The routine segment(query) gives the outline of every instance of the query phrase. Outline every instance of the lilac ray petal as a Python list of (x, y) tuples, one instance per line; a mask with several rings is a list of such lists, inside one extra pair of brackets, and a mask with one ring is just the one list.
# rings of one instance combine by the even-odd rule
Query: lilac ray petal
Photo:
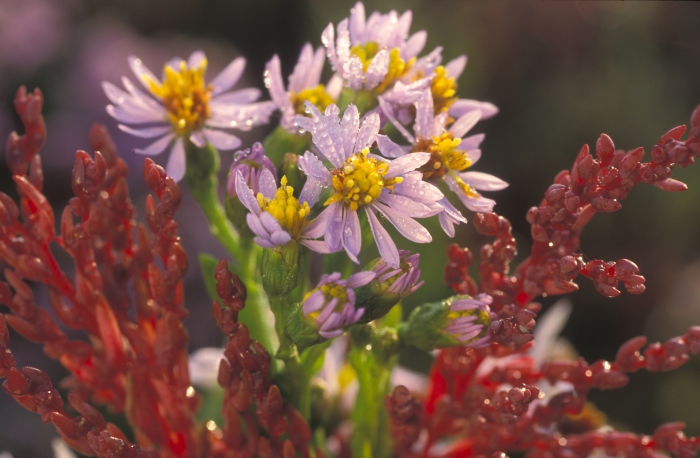
[(275, 249), (278, 246), (273, 242), (268, 239), (262, 238), (257, 236), (253, 238), (255, 242), (256, 243), (263, 248)]
[(343, 229), (341, 237), (342, 244), (352, 261), (359, 264), (357, 257), (361, 248), (361, 228), (357, 212), (346, 209), (345, 212), (343, 224)]
[(354, 104), (350, 104), (347, 108), (340, 123), (340, 136), (341, 140), (340, 144), (341, 148), (340, 155), (345, 160), (352, 156), (355, 151), (354, 148), (358, 133), (359, 121), (359, 113), (357, 108)]
[(413, 57), (417, 56), (424, 47), (427, 39), (427, 32), (423, 30), (415, 33), (408, 39), (403, 47), (401, 54), (403, 59), (407, 60)]
[(360, 90), (363, 84), (364, 74), (363, 65), (360, 59), (356, 56), (352, 55), (343, 63), (342, 73), (344, 78), (347, 82), (348, 87), (354, 90)]
[(340, 63), (336, 52), (335, 45), (334, 28), (332, 23), (329, 23), (322, 33), (321, 38), (322, 43), (326, 48), (326, 53), (329, 60), (334, 71), (338, 72), (342, 72), (342, 67)]
[(130, 111), (137, 111), (141, 109), (146, 109), (150, 111), (156, 111), (154, 110), (150, 110), (150, 107), (145, 106), (137, 99), (133, 97), (110, 82), (106, 81), (102, 81), (102, 87), (108, 99), (114, 104)]
[(207, 140), (216, 148), (224, 151), (233, 149), (238, 147), (242, 144), (241, 140), (237, 137), (231, 134), (221, 131), (205, 128), (202, 131)]
[(279, 222), (269, 213), (265, 211), (260, 214), (260, 220), (263, 225), (265, 229), (268, 233), (273, 234), (277, 232), (284, 232), (284, 230), (281, 226)]
[(163, 111), (164, 107), (159, 103), (151, 97), (147, 95), (132, 83), (130, 79), (125, 76), (121, 76), (122, 83), (129, 93), (137, 100), (145, 106), (149, 107), (153, 110), (159, 111)]
[(311, 208), (316, 204), (321, 193), (324, 188), (323, 185), (311, 177), (308, 177), (303, 187), (299, 196), (299, 202), (302, 203), (306, 202)]
[(121, 130), (132, 135), (142, 138), (152, 138), (160, 136), (165, 134), (172, 130), (170, 126), (154, 127), (139, 129), (135, 129), (125, 125), (119, 123), (118, 128)]
[(498, 113), (498, 108), (491, 103), (468, 99), (459, 99), (452, 104), (448, 112), (454, 117), (460, 117), (469, 112), (469, 111), (478, 110), (482, 111), (482, 119), (487, 119)]
[(475, 189), (487, 191), (498, 191), (507, 188), (509, 184), (497, 177), (481, 172), (472, 171), (459, 174), (464, 181), (475, 188)]
[(127, 60), (132, 71), (137, 76), (139, 81), (144, 87), (150, 91), (149, 86), (147, 81), (150, 80), (154, 82), (159, 82), (159, 80), (145, 65), (140, 59), (132, 55), (130, 55)]
[(321, 75), (325, 61), (325, 54), (323, 48), (319, 47), (313, 54), (313, 58), (310, 63), (307, 69), (306, 77), (304, 81), (304, 85), (301, 89), (308, 87), (314, 87), (320, 83)]
[(417, 243), (429, 243), (432, 239), (430, 233), (421, 225), (413, 219), (407, 216), (406, 216), (382, 203), (377, 202), (372, 205), (385, 216), (404, 237)]
[(344, 208), (338, 202), (330, 204), (325, 211), (329, 212), (324, 238), (330, 250), (334, 251), (338, 250), (341, 245), (341, 236), (343, 232), (343, 221), (344, 223), (343, 212)]
[(423, 75), (429, 75), (433, 73), (435, 69), (440, 63), (442, 59), (442, 46), (437, 47), (427, 55), (417, 60), (411, 71), (408, 75), (414, 75), (421, 70)]
[(474, 198), (466, 197), (460, 193), (458, 196), (462, 202), (470, 211), (478, 213), (487, 213), (492, 211), (496, 203), (494, 200), (486, 198), (481, 196)]
[(371, 229), (381, 257), (390, 266), (394, 268), (399, 268), (400, 262), (400, 258), (398, 250), (395, 244), (386, 230), (381, 225), (371, 208), (368, 205), (365, 209)]
[(307, 101), (304, 106), (311, 113), (312, 124), (311, 129), (307, 129), (311, 132), (313, 142), (322, 154), (337, 168), (343, 167), (344, 157), (341, 157), (338, 147), (341, 146), (341, 134), (338, 115), (340, 111), (336, 105), (331, 105), (326, 108), (325, 114), (321, 114), (319, 110), (314, 105)]
[(378, 113), (374, 113), (369, 115), (363, 120), (359, 130), (354, 150), (356, 151), (360, 151), (366, 147), (371, 147), (375, 140), (380, 126), (380, 119)]
[(454, 77), (456, 81), (461, 75), (467, 63), (467, 55), (462, 55), (452, 60), (445, 65), (445, 69), (449, 77)]
[(141, 149), (139, 148), (134, 150), (134, 152), (143, 155), (150, 156), (159, 154), (165, 150), (169, 145), (174, 138), (174, 134), (169, 134), (157, 140), (145, 148)]
[(273, 101), (279, 106), (285, 105), (288, 101), (289, 97), (285, 89), (281, 72), (281, 65), (279, 57), (275, 54), (270, 61), (267, 62), (265, 67), (264, 82), (268, 90)]
[(378, 200), (387, 204), (387, 205), (400, 211), (410, 217), (414, 217), (423, 218), (431, 216), (436, 213), (431, 208), (421, 203), (415, 201), (407, 197), (395, 194), (388, 193), (383, 195)]
[(303, 234), (304, 238), (316, 238), (320, 237), (325, 233), (328, 222), (329, 215), (331, 217), (331, 212), (326, 209), (317, 216), (314, 220), (310, 221), (304, 229)]
[(433, 135), (432, 128), (434, 117), (434, 109), (432, 96), (430, 90), (426, 90), (415, 104), (416, 108), (416, 115), (414, 127), (414, 131), (418, 137), (428, 138)]
[(202, 62), (206, 60), (206, 57), (204, 53), (200, 50), (196, 50), (189, 56), (187, 64), (190, 69), (198, 68)]
[(330, 331), (332, 332), (319, 331), (319, 335), (327, 339), (333, 339), (338, 337), (342, 335), (345, 331), (341, 329), (337, 329), (339, 330)]
[(265, 198), (272, 199), (275, 195), (277, 190), (277, 186), (275, 178), (271, 171), (266, 168), (264, 168), (260, 174), (258, 184), (259, 190)]
[(247, 209), (256, 215), (258, 215), (261, 213), (260, 206), (252, 190), (248, 186), (240, 170), (236, 170), (235, 186), (237, 195), (240, 200)]
[(338, 23), (337, 30), (338, 37), (336, 43), (336, 51), (338, 58), (338, 60), (342, 63), (348, 60), (350, 56), (350, 52), (351, 42), (349, 33), (348, 28), (348, 20), (347, 18)]
[(406, 153), (400, 146), (392, 141), (388, 136), (384, 135), (377, 135), (376, 138), (377, 144), (382, 155), (389, 158), (398, 158), (404, 156)]
[(433, 185), (422, 180), (422, 173), (418, 171), (405, 173), (403, 182), (394, 186), (394, 193), (401, 195), (406, 196), (416, 201), (428, 204), (428, 203), (438, 201), (444, 197), (441, 191)]
[(412, 20), (412, 11), (407, 9), (400, 17), (396, 25), (396, 29), (394, 34), (396, 41), (391, 43), (392, 47), (397, 47), (401, 45), (405, 41), (409, 31)]
[(246, 220), (251, 231), (256, 235), (262, 239), (269, 241), (270, 235), (262, 223), (259, 216), (253, 213), (248, 213), (246, 216)]
[(415, 170), (419, 168), (430, 160), (431, 156), (429, 153), (423, 153), (419, 152), (417, 153), (407, 154), (394, 160), (390, 161), (388, 170), (386, 174), (386, 178), (392, 178), (403, 175), (408, 172)]
[(322, 323), (319, 330), (321, 332), (327, 332), (338, 329), (343, 327), (345, 320), (343, 315), (345, 312), (345, 308), (342, 315), (336, 312), (331, 313), (326, 319), (321, 322), (319, 317), (319, 321)]
[(165, 112), (157, 114), (154, 112), (148, 112), (141, 110), (137, 112), (131, 111), (112, 105), (107, 105), (106, 108), (107, 113), (119, 122), (130, 124), (139, 124), (165, 121)]
[(414, 138), (408, 131), (395, 117), (393, 113), (393, 110), (388, 102), (381, 97), (379, 97), (379, 104), (383, 112), (387, 117), (390, 121), (405, 138), (411, 143), (415, 142)]
[(304, 302), (302, 306), (303, 314), (307, 315), (314, 312), (319, 310), (325, 303), (325, 299), (323, 294), (319, 289), (310, 295)]
[(241, 76), (245, 68), (246, 62), (245, 58), (240, 57), (235, 59), (230, 63), (211, 81), (212, 91), (211, 95), (214, 97), (222, 93), (227, 91), (237, 83)]
[(310, 118), (300, 115), (295, 115), (292, 120), (295, 125), (301, 130), (309, 132), (313, 129), (314, 121)]
[(361, 2), (357, 2), (351, 11), (349, 29), (352, 43), (357, 44), (363, 42), (362, 38), (364, 38), (363, 34), (366, 28), (366, 18), (364, 6)]
[(306, 246), (313, 251), (323, 254), (327, 254), (331, 253), (325, 241), (321, 240), (314, 240), (302, 239), (299, 244)]
[(335, 307), (338, 302), (338, 298), (333, 298), (326, 304), (321, 312), (317, 318), (317, 322), (322, 324), (326, 322), (326, 321), (334, 312)]
[(350, 276), (347, 281), (347, 286), (350, 288), (355, 288), (366, 285), (370, 282), (376, 277), (376, 273), (372, 271), (361, 271)]
[(286, 244), (291, 241), (291, 237), (288, 232), (283, 230), (279, 230), (281, 231), (276, 231), (271, 234), (271, 241), (277, 246), (282, 246)]
[(252, 103), (259, 99), (261, 95), (261, 91), (256, 88), (244, 88), (244, 89), (228, 92), (212, 98), (212, 102), (224, 104), (231, 104), (242, 105)]
[(467, 113), (456, 120), (452, 125), (449, 130), (453, 135), (454, 138), (460, 138), (464, 136), (480, 119), (482, 115), (480, 110), (474, 110)]
[[(486, 135), (482, 133), (483, 134), (478, 134), (472, 135), (468, 137), (463, 138), (460, 144), (460, 149), (469, 150), (478, 149), (480, 145), (483, 141)], [(477, 162), (470, 155), (472, 163)]]
[[(170, 67), (177, 71), (181, 68), (181, 64), (185, 62), (182, 58), (178, 57), (174, 57), (167, 61), (165, 67)], [(165, 73), (164, 71), (163, 74)]]
[[(303, 46), (296, 64), (288, 80), (288, 91), (297, 93), (309, 86), (306, 82), (306, 78), (307, 72), (313, 58), (313, 48), (310, 43), (306, 42)], [(277, 67), (280, 68), (278, 59)], [(280, 80), (281, 78), (281, 70), (280, 73)]]
[(450, 310), (457, 311), (463, 311), (477, 309), (483, 307), (484, 303), (481, 301), (473, 298), (471, 299), (461, 299), (456, 301), (450, 306)]
[(203, 135), (201, 131), (196, 131), (191, 134), (189, 138), (191, 142), (200, 148), (204, 148), (206, 145), (206, 140)]
[(354, 315), (352, 316), (351, 321), (348, 325), (355, 323), (363, 316), (365, 309), (366, 308), (362, 307), (358, 309), (357, 309)]
[(298, 159), (299, 166), (305, 174), (326, 187), (331, 185), (331, 175), (328, 170), (318, 158), (317, 156), (307, 150), (304, 155)]
[(166, 165), (166, 172), (174, 181), (179, 182), (185, 174), (185, 151), (183, 142), (181, 138), (177, 138), (175, 142)]
[(378, 52), (369, 65), (365, 74), (365, 89), (371, 90), (378, 86), (384, 79), (389, 69), (389, 52), (385, 49)]
[(343, 88), (343, 80), (341, 76), (336, 73), (331, 77), (326, 85), (326, 91), (332, 98), (337, 100)]

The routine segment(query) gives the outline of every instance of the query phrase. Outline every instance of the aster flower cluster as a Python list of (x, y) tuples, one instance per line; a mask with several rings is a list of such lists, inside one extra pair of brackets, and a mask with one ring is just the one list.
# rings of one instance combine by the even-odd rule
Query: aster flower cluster
[[(168, 150), (165, 169), (146, 157), (142, 176), (153, 195), (146, 199), (146, 224), (138, 224), (126, 184), (127, 169), (105, 127), (96, 125), (89, 135), (93, 154), (77, 151), (71, 182), (75, 196), (63, 211), (57, 236), (54, 213), (42, 191), (43, 173), (39, 152), (46, 136), (41, 93), (20, 89), (14, 102), (26, 133), (9, 135), (6, 162), (16, 184), (19, 202), (0, 192), (0, 305), (0, 376), (8, 396), (54, 425), (63, 442), (82, 454), (103, 457), (417, 457), (498, 456), (526, 451), (531, 457), (588, 456), (595, 452), (640, 457), (666, 452), (689, 458), (700, 450), (700, 439), (684, 436), (680, 423), (663, 424), (651, 437), (613, 431), (586, 397), (591, 390), (623, 387), (630, 372), (672, 370), (700, 352), (700, 327), (691, 326), (685, 334), (648, 347), (641, 336), (623, 345), (614, 361), (543, 360), (568, 314), (561, 306), (541, 317), (536, 297), (574, 292), (578, 274), (590, 278), (601, 295), (644, 292), (644, 278), (633, 261), (583, 261), (579, 235), (596, 212), (618, 211), (632, 189), (642, 182), (670, 192), (686, 190), (686, 185), (670, 177), (674, 165), (689, 166), (700, 153), (700, 107), (693, 113), (689, 138), (681, 140), (686, 127), (671, 129), (653, 148), (651, 162), (642, 162), (644, 150), (616, 150), (609, 136), (600, 136), (593, 157), (584, 146), (570, 171), (560, 173), (540, 204), (527, 213), (533, 240), (530, 256), (511, 272), (517, 251), (510, 221), (496, 213), (492, 192), (509, 186), (496, 176), (472, 169), (481, 156), (484, 134), (472, 133), (477, 123), (498, 113), (491, 103), (459, 98), (457, 81), (466, 67), (466, 55), (442, 64), (442, 47), (423, 54), (427, 32), (411, 32), (412, 12), (367, 13), (358, 2), (348, 18), (324, 28), (318, 49), (306, 43), (286, 84), (278, 55), (267, 63), (263, 79), (272, 100), (261, 102), (258, 88), (233, 89), (244, 73), (245, 59), (235, 59), (210, 81), (205, 74), (209, 63), (201, 51), (165, 63), (160, 79), (133, 55), (127, 60), (138, 82), (122, 77), (123, 89), (104, 81), (108, 112), (123, 132), (154, 141), (134, 152), (152, 157)], [(188, 357), (184, 276), (190, 266), (178, 234), (175, 213), (182, 201), (181, 180), (203, 212), (198, 215), (225, 250), (215, 256), (199, 254), (199, 267), (213, 303), (211, 315), (225, 338), (224, 349), (203, 349)], [(446, 249), (444, 279), (455, 295), (419, 305), (404, 316), (402, 302), (422, 286), (419, 254), (410, 252), (408, 242), (434, 244), (430, 231), (419, 220), (435, 218), (449, 238), (468, 215), (475, 232), (495, 239), (480, 249), (477, 270), (472, 251), (453, 243)], [(63, 383), (71, 408), (65, 408), (60, 393), (42, 370), (20, 366), (10, 349), (10, 329), (44, 347), (45, 353), (65, 366), (71, 376)], [(427, 378), (398, 366), (398, 355), (410, 346), (435, 358)], [(280, 123), (270, 135), (246, 149), (232, 131), (246, 131), (275, 119)], [(222, 203), (217, 179), (222, 152), (235, 150)], [(57, 244), (75, 260), (75, 274), (64, 273), (52, 251)], [(46, 285), (51, 313), (37, 303), (30, 283)], [(111, 424), (96, 406), (125, 417), (129, 431)], [(62, 326), (86, 333), (87, 339), (72, 340)], [(323, 81), (324, 67), (333, 75)]]

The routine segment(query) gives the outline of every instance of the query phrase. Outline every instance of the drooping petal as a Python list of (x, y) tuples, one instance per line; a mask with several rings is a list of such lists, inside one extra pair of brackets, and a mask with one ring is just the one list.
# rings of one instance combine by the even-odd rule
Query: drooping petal
[(388, 136), (384, 135), (377, 135), (376, 139), (378, 147), (383, 156), (390, 158), (398, 158), (403, 156), (407, 153), (400, 146), (392, 141)]
[(125, 108), (112, 105), (107, 105), (106, 110), (108, 114), (121, 123), (134, 124), (138, 124), (158, 122), (164, 122), (166, 116), (164, 110), (161, 114), (154, 111), (137, 110), (139, 111), (123, 109)]
[(307, 238), (316, 238), (320, 237), (325, 233), (328, 220), (329, 216), (331, 216), (331, 212), (323, 211), (314, 219), (307, 224), (302, 233), (302, 237)]
[(375, 202), (374, 207), (384, 215), (404, 237), (417, 243), (429, 243), (432, 239), (430, 233), (421, 225), (411, 218), (379, 202)]
[(174, 144), (166, 166), (166, 172), (174, 181), (179, 182), (185, 174), (185, 169), (186, 165), (185, 160), (185, 151), (183, 142), (181, 138), (177, 138)]
[(415, 201), (407, 197), (390, 193), (385, 193), (380, 197), (380, 201), (385, 203), (390, 206), (399, 210), (408, 216), (413, 217), (423, 218), (431, 216), (436, 213), (431, 208), (424, 204)]
[(341, 239), (344, 218), (343, 217), (343, 207), (338, 202), (330, 204), (324, 212), (329, 212), (327, 221), (325, 234), (324, 238), (330, 250), (335, 251), (339, 249), (342, 246)]
[(380, 255), (388, 265), (394, 268), (398, 268), (400, 264), (400, 258), (398, 250), (395, 244), (386, 230), (381, 225), (371, 208), (368, 205), (365, 210), (375, 242), (377, 245)]
[(154, 142), (145, 148), (142, 149), (138, 148), (134, 150), (134, 152), (143, 155), (150, 156), (159, 154), (165, 150), (169, 145), (174, 138), (174, 134), (165, 135), (165, 136)]
[(191, 142), (200, 148), (204, 148), (206, 145), (206, 140), (204, 137), (203, 133), (200, 131), (196, 131), (191, 134), (189, 138)]
[(302, 239), (299, 243), (307, 247), (313, 251), (323, 254), (327, 254), (331, 253), (325, 241), (321, 240), (316, 240)]
[(132, 135), (142, 138), (152, 138), (164, 135), (165, 134), (172, 130), (170, 126), (153, 127), (140, 129), (135, 129), (125, 125), (119, 123), (118, 128), (121, 130)]
[(378, 99), (380, 107), (385, 115), (390, 121), (405, 138), (411, 143), (415, 142), (414, 138), (408, 131), (396, 118), (393, 113), (393, 109), (389, 103), (383, 97), (379, 97)]
[(243, 204), (248, 210), (258, 216), (261, 213), (260, 206), (252, 190), (248, 186), (243, 176), (239, 170), (236, 173), (235, 186), (238, 197)]
[(246, 62), (245, 58), (240, 57), (235, 59), (230, 63), (212, 80), (210, 84), (212, 87), (212, 98), (222, 93), (227, 91), (237, 83), (241, 76), (245, 68)]
[(202, 131), (207, 140), (216, 148), (224, 151), (233, 149), (239, 147), (242, 143), (240, 139), (234, 135), (218, 130), (204, 128)]
[(252, 213), (248, 213), (246, 216), (246, 220), (249, 227), (254, 234), (260, 238), (269, 242), (269, 232), (265, 228), (260, 219), (260, 213), (256, 214)]
[(285, 244), (291, 240), (291, 236), (282, 228), (280, 224), (270, 213), (266, 212), (262, 212), (260, 215), (260, 220), (264, 227), (270, 235), (270, 240), (277, 246)]
[(346, 209), (344, 217), (341, 241), (344, 248), (353, 262), (359, 263), (358, 257), (361, 247), (361, 228), (357, 212)]

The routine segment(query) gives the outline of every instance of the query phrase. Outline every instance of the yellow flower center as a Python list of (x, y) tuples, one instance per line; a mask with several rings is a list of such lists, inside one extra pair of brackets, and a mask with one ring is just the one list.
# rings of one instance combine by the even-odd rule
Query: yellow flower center
[(455, 171), (459, 172), (469, 168), (472, 164), (467, 151), (457, 149), (461, 142), (461, 138), (454, 139), (451, 133), (444, 133), (439, 136), (435, 136), (429, 139), (424, 139), (419, 137), (417, 142), (413, 149), (414, 152), (427, 152), (431, 154), (431, 159), (419, 169), (423, 174), (424, 180), (441, 178), (450, 171)]
[(330, 105), (336, 101), (325, 91), (325, 87), (323, 85), (319, 85), (313, 88), (307, 88), (298, 93), (291, 92), (290, 96), (294, 109), (296, 113), (306, 115), (304, 108), (304, 103), (308, 101), (315, 106), (322, 112)]
[(447, 111), (450, 107), (457, 99), (456, 94), (457, 88), (457, 84), (454, 77), (449, 77), (445, 68), (441, 65), (435, 69), (435, 75), (431, 83), (431, 92), (434, 104), (434, 114), (436, 115)]
[[(348, 301), (348, 296), (346, 287), (341, 286), (334, 283), (323, 284), (319, 289), (323, 293), (326, 304), (333, 299), (337, 297), (338, 301), (335, 307), (335, 311), (341, 312)], [(322, 308), (317, 311), (309, 313), (309, 317), (316, 319), (324, 308)], [(317, 290), (313, 290), (304, 295), (304, 301), (305, 301)]]
[(161, 100), (167, 111), (168, 119), (178, 135), (201, 128), (210, 115), (209, 102), (211, 98), (212, 86), (204, 84), (204, 76), (208, 62), (204, 59), (197, 68), (189, 68), (183, 60), (178, 70), (167, 64), (164, 70), (165, 76), (163, 82), (155, 81), (149, 78), (144, 78), (151, 93)]
[(451, 320), (468, 316), (476, 316), (477, 318), (476, 322), (482, 324), (488, 323), (490, 319), (489, 313), (483, 310), (479, 309), (470, 309), (472, 310), (451, 311), (447, 314), (447, 318)]
[(281, 185), (272, 199), (265, 198), (261, 193), (257, 193), (257, 200), (261, 210), (266, 211), (271, 214), (290, 235), (293, 239), (297, 240), (307, 222), (306, 220), (310, 213), (310, 207), (305, 201), (302, 205), (293, 195), (293, 188), (287, 185), (287, 179), (284, 175), (281, 180)]
[(347, 159), (342, 169), (337, 169), (332, 172), (332, 182), (335, 193), (323, 204), (328, 205), (337, 202), (341, 202), (355, 212), (360, 206), (370, 204), (380, 197), (383, 189), (387, 188), (393, 191), (393, 185), (403, 182), (402, 176), (389, 179), (384, 178), (390, 165), (386, 162), (375, 158), (368, 157), (369, 149), (365, 148)]
[[(394, 48), (389, 51), (389, 67), (386, 75), (384, 79), (374, 90), (376, 94), (383, 92), (388, 86), (401, 77), (412, 67), (416, 60), (414, 56), (407, 62), (402, 59), (398, 48)], [(377, 42), (371, 41), (361, 45), (356, 45), (351, 48), (350, 52), (359, 58), (363, 65), (363, 71), (366, 72), (371, 62), (381, 49)]]

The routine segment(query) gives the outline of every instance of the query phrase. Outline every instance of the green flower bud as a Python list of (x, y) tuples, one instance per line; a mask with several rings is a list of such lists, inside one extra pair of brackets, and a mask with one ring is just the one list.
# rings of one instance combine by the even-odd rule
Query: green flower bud
[(288, 295), (294, 290), (297, 285), (299, 277), (299, 269), (302, 262), (302, 253), (296, 241), (292, 240), (286, 244), (272, 249), (264, 249), (263, 252), (260, 265), (260, 271), (264, 288), (269, 295), (274, 296)]

